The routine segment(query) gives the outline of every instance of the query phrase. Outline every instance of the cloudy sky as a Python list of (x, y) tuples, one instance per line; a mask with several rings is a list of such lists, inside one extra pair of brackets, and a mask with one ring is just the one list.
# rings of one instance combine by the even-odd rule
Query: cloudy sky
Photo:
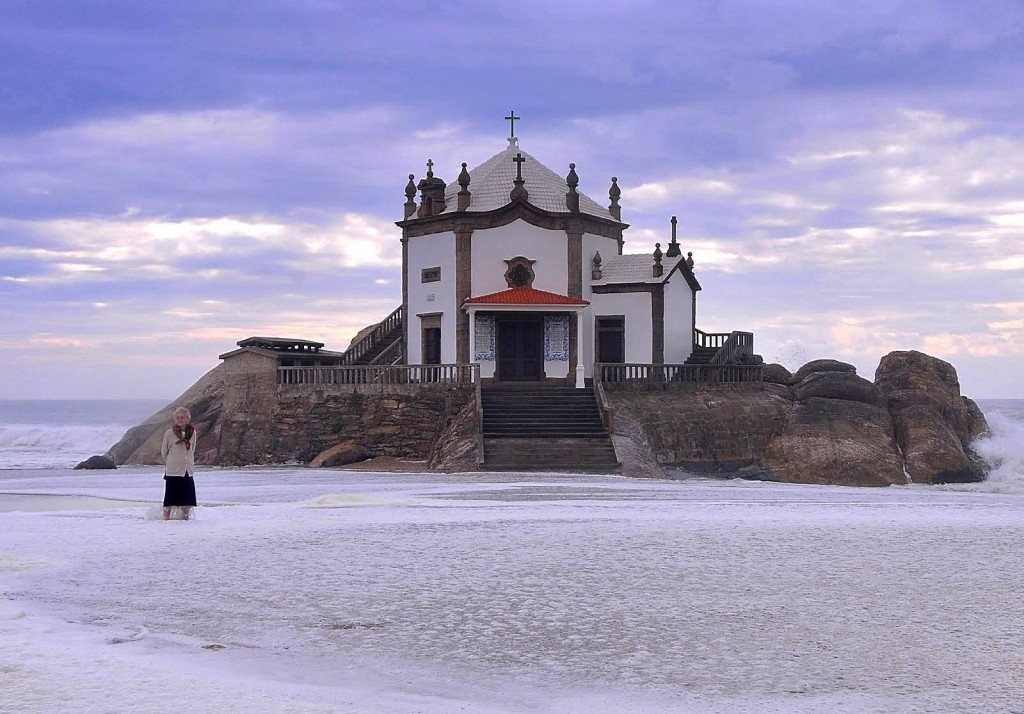
[(388, 315), (401, 301), (399, 221), (408, 173), (422, 176), (427, 157), (447, 181), (505, 148), (510, 108), (523, 118), (515, 125), (523, 148), (558, 172), (575, 161), (582, 191), (605, 204), (611, 175), (620, 179), (627, 252), (646, 252), (667, 239), (672, 214), (702, 283), (697, 324), (707, 331), (751, 330), (759, 353), (792, 369), (818, 356), (850, 361), (868, 378), (888, 350), (919, 349), (954, 363), (969, 397), (1024, 397), (1024, 5), (1010, 1), (828, 2), (821, 0), (680, 1), (282, 0), (139, 2), (135, 0), (5, 0), (0, 5), (0, 367), (0, 398), (174, 398), (244, 337), (265, 334), (315, 339), (342, 350), (357, 330)]

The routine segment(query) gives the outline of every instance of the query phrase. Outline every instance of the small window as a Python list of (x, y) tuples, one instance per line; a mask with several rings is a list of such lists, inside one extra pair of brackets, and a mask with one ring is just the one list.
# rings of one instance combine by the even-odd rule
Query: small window
[(421, 272), (421, 283), (437, 282), (441, 280), (441, 269), (438, 265), (438, 267), (423, 268)]

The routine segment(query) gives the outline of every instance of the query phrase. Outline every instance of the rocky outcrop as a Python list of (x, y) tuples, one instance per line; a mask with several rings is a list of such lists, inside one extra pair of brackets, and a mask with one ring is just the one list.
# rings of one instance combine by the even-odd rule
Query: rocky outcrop
[(906, 463), (906, 470), (915, 483), (973, 482), (984, 479), (986, 471), (983, 460), (970, 449), (971, 441), (988, 431), (984, 418), (974, 401), (962, 397), (955, 368), (946, 361), (915, 351), (897, 351), (883, 357), (876, 371), (875, 381), (886, 401), (887, 408), (895, 425), (896, 438)]
[[(988, 467), (969, 445), (988, 430), (984, 417), (974, 402), (961, 396), (955, 370), (948, 363), (918, 352), (894, 352), (881, 359), (873, 383), (857, 375), (855, 366), (834, 360), (814, 360), (792, 374), (780, 365), (765, 365), (763, 383), (659, 385), (659, 391), (636, 391), (628, 385), (605, 385), (616, 428), (613, 441), (625, 475), (664, 477), (663, 467), (796, 483), (880, 486), (907, 482), (930, 483), (980, 480)], [(378, 385), (277, 385), (274, 371), (233, 383), (233, 396), (226, 401), (224, 364), (208, 373), (175, 401), (126, 434), (107, 454), (117, 464), (159, 464), (161, 439), (178, 405), (190, 408), (199, 434), (197, 461), (205, 465), (242, 465), (280, 463), (339, 465), (368, 457), (417, 460), (438, 471), (477, 471), (478, 414), (473, 386), (429, 384)]]
[(463, 472), (479, 470), (478, 456), (479, 432), (477, 404), (475, 398), (467, 400), (457, 413), (446, 415), (446, 424), (437, 439), (428, 459), (428, 467), (443, 472)]
[(179, 405), (190, 409), (199, 437), (196, 454), (196, 463), (208, 466), (235, 466), (288, 463), (308, 464), (328, 448), (347, 442), (360, 445), (367, 452), (365, 458), (379, 456), (426, 461), (434, 453), (442, 454), (438, 439), (451, 417), (461, 412), (474, 393), (472, 387), (441, 385), (396, 385), (392, 391), (384, 393), (378, 385), (365, 386), (363, 392), (348, 386), (333, 385), (326, 388), (256, 383), (249, 385), (233, 403), (231, 410), (225, 410), (225, 366), (223, 362), (170, 404), (130, 431), (106, 453), (117, 464), (161, 464), (160, 445), (164, 433), (173, 421), (173, 412)]
[(916, 352), (911, 358), (895, 352), (882, 360), (876, 384), (856, 374), (854, 365), (834, 360), (814, 360), (790, 375), (781, 365), (766, 365), (762, 385), (699, 385), (685, 392), (629, 392), (609, 390), (618, 423), (623, 415), (639, 426), (659, 465), (695, 472), (731, 473), (743, 477), (796, 483), (883, 486), (906, 483), (909, 477), (916, 482), (933, 483), (981, 478), (986, 465), (968, 447), (969, 442), (988, 430), (982, 413), (973, 402), (960, 396), (954, 370), (946, 363)]
[(178, 398), (147, 419), (143, 423), (128, 430), (119, 442), (110, 448), (106, 455), (117, 464), (162, 464), (160, 449), (164, 432), (173, 425), (173, 413), (180, 405), (190, 410), (199, 437), (196, 448), (196, 459), (199, 464), (218, 464), (220, 428), (220, 421), (223, 408), (224, 384), (224, 367), (223, 362), (201, 378)]
[(904, 483), (903, 464), (896, 448), (891, 421), (885, 409), (863, 401), (834, 398), (810, 397), (794, 404), (784, 428), (768, 445), (761, 463), (771, 479), (785, 482), (858, 486), (885, 486)]

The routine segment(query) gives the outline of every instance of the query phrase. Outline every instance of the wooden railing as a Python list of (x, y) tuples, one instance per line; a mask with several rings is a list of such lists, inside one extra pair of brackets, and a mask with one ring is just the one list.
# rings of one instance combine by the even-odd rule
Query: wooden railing
[(401, 305), (389, 315), (356, 343), (350, 346), (341, 357), (341, 365), (353, 365), (364, 355), (371, 350), (393, 331), (402, 326), (403, 318), (403, 310)]
[(597, 363), (595, 367), (595, 374), (600, 383), (607, 389), (614, 389), (620, 386), (637, 386), (649, 388), (666, 388), (672, 385), (680, 385), (699, 383), (750, 383), (762, 381), (763, 365), (720, 365), (650, 364), (617, 364)]
[(277, 385), (359, 385), (452, 384), (471, 385), (479, 382), (479, 364), (442, 364), (437, 365), (347, 366), (321, 367), (277, 367)]

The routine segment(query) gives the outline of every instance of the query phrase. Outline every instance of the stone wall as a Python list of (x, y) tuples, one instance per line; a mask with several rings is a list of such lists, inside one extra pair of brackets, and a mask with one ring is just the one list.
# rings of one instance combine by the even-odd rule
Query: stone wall
[[(457, 414), (474, 396), (473, 388), (468, 386), (429, 386), (421, 385), (401, 393), (366, 392), (353, 390), (330, 393), (308, 389), (283, 391), (273, 410), (273, 420), (268, 447), (273, 459), (262, 461), (244, 460), (239, 463), (262, 463), (288, 461), (307, 463), (324, 450), (342, 442), (353, 442), (367, 448), (373, 456), (386, 456), (427, 461), (450, 415)], [(222, 459), (228, 455), (222, 452)]]

